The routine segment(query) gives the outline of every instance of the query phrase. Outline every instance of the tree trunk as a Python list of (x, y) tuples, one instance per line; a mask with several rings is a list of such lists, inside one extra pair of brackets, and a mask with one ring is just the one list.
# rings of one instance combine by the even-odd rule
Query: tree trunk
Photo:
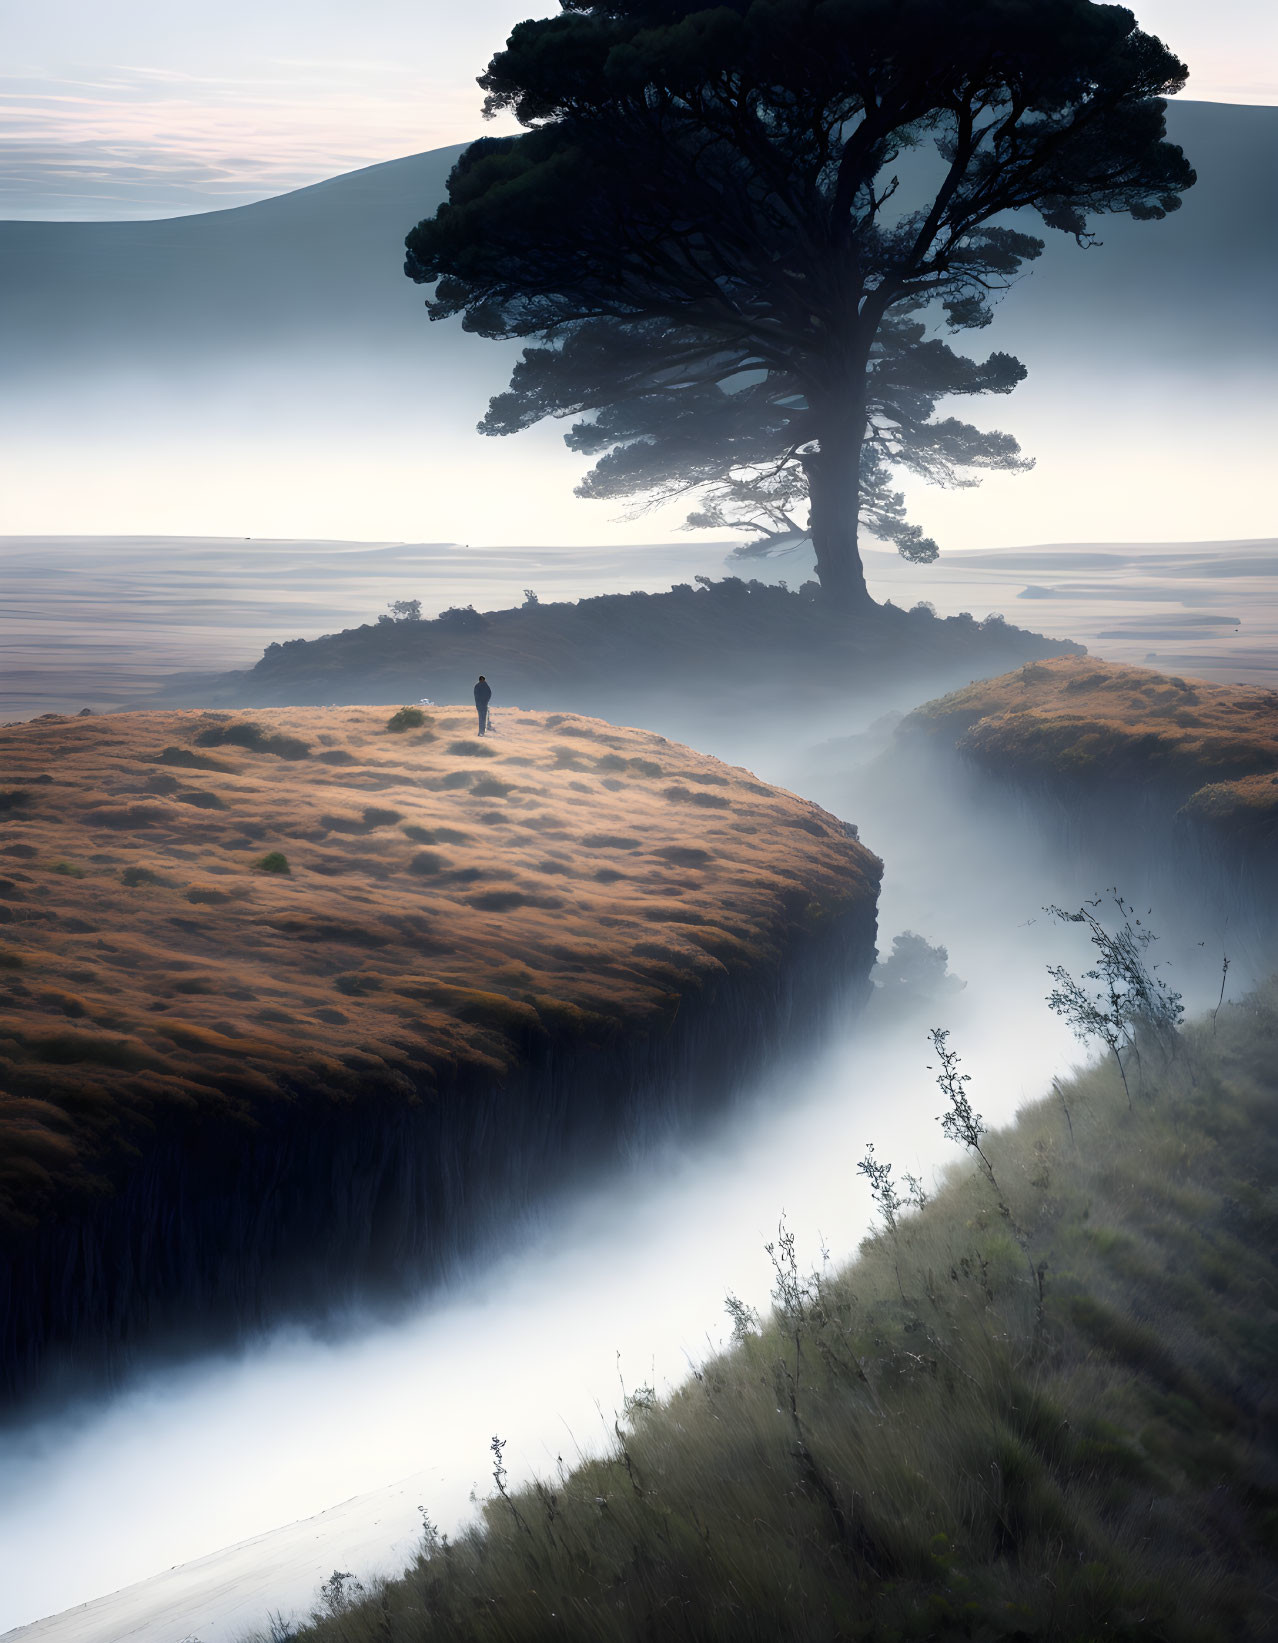
[(816, 570), (824, 598), (845, 611), (862, 611), (875, 606), (867, 587), (858, 546), (860, 503), (860, 463), (864, 416), (850, 418), (845, 414), (827, 422), (817, 450), (803, 457), (810, 498), (809, 531), (816, 553)]

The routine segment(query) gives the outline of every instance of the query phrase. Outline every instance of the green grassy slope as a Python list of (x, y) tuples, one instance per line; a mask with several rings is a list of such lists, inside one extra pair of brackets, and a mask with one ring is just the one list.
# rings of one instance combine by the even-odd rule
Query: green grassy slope
[(324, 1643), (379, 1639), (586, 1640), (1083, 1639), (1227, 1640), (1273, 1636), (1278, 1510), (1272, 1368), (1278, 1337), (1274, 1279), (1278, 989), (1183, 1031), (1174, 1059), (1147, 1068), (1132, 1111), (1110, 1066), (1081, 1075), (984, 1143), (998, 1186), (962, 1165), (933, 1199), (864, 1243), (858, 1261), (839, 1273), (809, 1277), (779, 1241), (777, 1312), (660, 1405), (630, 1408), (611, 1454), (486, 1506), (482, 1525), (453, 1544), (436, 1538), (407, 1577), (371, 1594), (334, 1594), (300, 1636)]

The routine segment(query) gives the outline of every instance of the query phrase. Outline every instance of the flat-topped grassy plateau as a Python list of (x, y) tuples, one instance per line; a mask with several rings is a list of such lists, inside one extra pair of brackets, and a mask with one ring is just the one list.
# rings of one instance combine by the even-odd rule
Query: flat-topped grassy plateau
[(1030, 663), (1014, 672), (976, 683), (917, 709), (902, 722), (899, 733), (908, 740), (940, 740), (985, 769), (1021, 780), (1100, 795), (1116, 787), (1141, 789), (1171, 817), (1207, 826), (1245, 850), (1270, 842), (1278, 828), (1278, 692), (1258, 686), (1214, 684), (1079, 656)]
[[(499, 736), (477, 739), (471, 710), (347, 708), (227, 713), (164, 711), (37, 720), (1, 730), (0, 945), (0, 1236), (14, 1254), (4, 1349), (11, 1377), (46, 1344), (88, 1333), (132, 1340), (140, 1327), (132, 1284), (151, 1323), (184, 1296), (206, 1321), (221, 1305), (246, 1318), (278, 1311), (284, 1290), (392, 1268), (406, 1281), (446, 1243), (453, 1251), (487, 1195), (520, 1199), (579, 1155), (578, 1141), (616, 1146), (682, 1083), (699, 1102), (777, 1035), (864, 981), (873, 958), (879, 863), (844, 824), (812, 804), (654, 734), (563, 714), (502, 712)], [(290, 1271), (273, 1303), (263, 1297), (275, 1259)]]

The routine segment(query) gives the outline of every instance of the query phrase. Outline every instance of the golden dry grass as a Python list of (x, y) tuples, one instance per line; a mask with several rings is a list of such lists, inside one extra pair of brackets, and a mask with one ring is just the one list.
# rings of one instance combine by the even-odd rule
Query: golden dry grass
[(873, 903), (880, 865), (836, 819), (809, 803), (654, 734), (573, 716), (503, 710), (500, 737), (477, 740), (471, 710), (431, 709), (422, 725), (390, 733), (387, 707), (224, 713), (168, 711), (34, 721), (0, 731), (0, 1224), (27, 1225), (74, 1197), (112, 1189), (158, 1131), (234, 1114), (247, 1123), (261, 1100), (356, 1100), (364, 1092), (446, 1087), (462, 1068), (499, 1075), (546, 1042), (655, 1030), (716, 976), (776, 965), (799, 932)]
[(1218, 685), (1085, 658), (1067, 657), (1029, 664), (1015, 672), (978, 682), (920, 708), (903, 723), (907, 733), (941, 735), (981, 763), (1025, 776), (1069, 777), (1096, 784), (1116, 778), (1159, 785), (1175, 796), (1189, 814), (1228, 828), (1263, 831), (1278, 823), (1278, 693), (1251, 685)]

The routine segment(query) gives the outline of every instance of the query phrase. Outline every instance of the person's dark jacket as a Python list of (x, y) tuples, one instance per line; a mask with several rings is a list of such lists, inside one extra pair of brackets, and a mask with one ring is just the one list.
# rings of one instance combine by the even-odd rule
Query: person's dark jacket
[(481, 680), (474, 686), (474, 698), (477, 707), (486, 707), (492, 697), (492, 691), (487, 682)]

